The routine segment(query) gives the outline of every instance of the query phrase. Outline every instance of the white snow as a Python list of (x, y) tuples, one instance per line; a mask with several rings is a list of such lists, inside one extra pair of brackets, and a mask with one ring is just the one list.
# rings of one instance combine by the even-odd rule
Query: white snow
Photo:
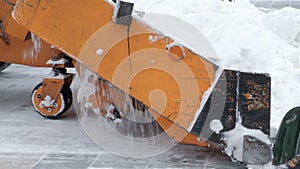
[[(294, 92), (300, 90), (300, 70), (299, 55), (300, 51), (299, 47), (295, 46), (296, 41), (291, 44), (292, 38), (289, 34), (295, 35), (294, 38), (298, 38), (295, 32), (299, 29), (299, 9), (287, 8), (270, 13), (265, 13), (261, 11), (249, 2), (249, 0), (240, 0), (233, 3), (217, 0), (186, 0), (183, 4), (181, 0), (153, 0), (155, 1), (140, 0), (135, 3), (135, 10), (158, 13), (167, 14), (180, 18), (195, 26), (208, 38), (218, 54), (220, 64), (227, 68), (243, 71), (265, 73), (269, 73), (272, 78), (272, 127), (278, 128), (281, 120), (286, 112), (300, 103), (299, 96)], [(276, 31), (267, 27), (274, 24), (278, 25)], [(285, 30), (290, 30), (294, 33), (287, 33), (287, 37), (283, 37), (282, 32), (290, 32)], [(280, 25), (280, 23), (288, 23), (288, 25)], [(283, 19), (276, 19), (278, 15)]]
[(269, 139), (268, 140), (268, 135), (264, 134), (261, 130), (257, 130), (245, 128), (242, 124), (242, 120), (240, 116), (239, 116), (237, 120), (237, 123), (235, 129), (225, 133), (225, 140), (227, 144), (227, 149), (226, 147), (225, 151), (227, 155), (232, 156), (239, 161), (243, 161), (243, 143), (244, 137), (245, 135), (249, 135), (254, 137), (265, 142), (266, 144), (271, 145), (271, 143)]
[[(182, 0), (155, 0), (151, 1), (145, 0), (140, 0), (135, 2), (135, 10), (156, 13), (172, 15), (184, 20), (193, 25), (197, 28), (208, 38), (218, 54), (219, 59), (218, 63), (226, 68), (249, 72), (268, 73), (272, 78), (272, 94), (271, 121), (272, 131), (276, 131), (280, 124), (281, 120), (287, 111), (300, 104), (298, 91), (300, 90), (300, 50), (299, 46), (300, 36), (300, 10), (289, 7), (266, 13), (257, 8), (247, 0), (238, 0), (233, 3), (227, 1), (215, 0), (187, 0), (183, 2)], [(244, 128), (237, 126), (234, 132), (244, 133), (240, 135), (243, 135), (248, 133), (257, 134), (260, 132), (254, 131), (248, 131)], [(229, 142), (234, 144), (234, 140), (239, 140), (240, 145), (242, 139), (233, 137), (228, 133)], [(259, 137), (267, 143), (269, 138), (262, 134), (257, 137)], [(236, 156), (242, 155), (239, 151), (235, 151)], [(193, 34), (190, 32), (186, 32), (182, 29), (183, 33), (188, 34)], [(197, 40), (189, 43), (197, 44)], [(237, 144), (236, 149), (241, 146)], [(276, 133), (271, 133), (273, 137)], [(141, 14), (138, 11), (137, 15)], [(180, 29), (181, 25), (177, 27)]]
[(213, 120), (210, 122), (210, 129), (216, 133), (219, 134), (222, 129), (223, 131), (224, 127), (221, 121), (217, 119)]
[(154, 36), (150, 35), (149, 38), (148, 38), (150, 43), (155, 43), (158, 39), (159, 41), (159, 36)]
[(134, 3), (136, 1), (134, 0), (121, 0), (121, 1), (129, 3)]
[(117, 0), (116, 3), (117, 4), (112, 3), (114, 6), (114, 12), (112, 18), (115, 23), (117, 18), (117, 17), (120, 5), (120, 0)]
[(46, 62), (46, 64), (51, 65), (58, 65), (62, 64), (62, 65), (67, 63), (70, 61), (66, 60), (68, 59), (62, 58), (56, 61), (50, 59), (50, 60)]
[(286, 41), (290, 44), (296, 46), (296, 47), (300, 45), (300, 10), (294, 9), (296, 8), (286, 7), (281, 10), (272, 12), (267, 15), (266, 16), (263, 21), (267, 30), (270, 30), (276, 34), (281, 38)]
[(106, 119), (107, 118), (111, 118), (109, 119), (115, 120), (116, 119), (114, 114), (112, 112), (115, 108), (115, 106), (111, 104), (107, 107)]
[(48, 94), (44, 99), (45, 100), (41, 101), (42, 102), (38, 105), (41, 107), (52, 107), (55, 102), (54, 98), (53, 100)]
[[(58, 74), (52, 70), (51, 70), (49, 74), (43, 78), (58, 79), (65, 79), (73, 75), (70, 74), (65, 75), (61, 73)], [(71, 69), (67, 69), (70, 70), (72, 73), (72, 70)], [(73, 74), (76, 74), (76, 72), (73, 72)]]
[[(107, 105), (107, 112), (105, 116), (105, 118), (110, 119), (116, 124), (120, 124), (124, 121), (121, 119), (116, 117), (114, 113), (115, 112), (113, 112), (116, 107), (112, 104), (111, 103), (108, 107)], [(119, 112), (122, 119), (123, 118), (125, 117), (125, 116), (123, 112)]]

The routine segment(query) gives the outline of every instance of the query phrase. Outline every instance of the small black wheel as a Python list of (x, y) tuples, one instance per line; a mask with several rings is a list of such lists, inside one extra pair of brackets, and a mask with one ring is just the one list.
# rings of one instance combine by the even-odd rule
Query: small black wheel
[(72, 91), (68, 85), (64, 85), (62, 88), (58, 97), (54, 99), (50, 98), (48, 101), (48, 103), (50, 99), (51, 105), (48, 104), (46, 98), (42, 98), (42, 93), (43, 83), (39, 83), (33, 90), (31, 97), (32, 104), (36, 112), (40, 115), (46, 118), (51, 119), (57, 119), (61, 117), (71, 106), (73, 101), (72, 95)]
[(73, 98), (72, 91), (68, 85), (64, 85), (61, 91), (63, 94), (64, 97), (65, 95), (65, 107), (64, 112), (68, 111), (72, 105), (73, 101)]
[(10, 63), (4, 62), (0, 62), (0, 72), (4, 70), (12, 64)]

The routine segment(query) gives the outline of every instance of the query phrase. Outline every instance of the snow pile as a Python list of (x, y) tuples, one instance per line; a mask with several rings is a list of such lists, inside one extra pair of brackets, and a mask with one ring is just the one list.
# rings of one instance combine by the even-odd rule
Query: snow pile
[[(300, 50), (299, 46), (300, 38), (300, 10), (291, 8), (284, 8), (280, 10), (268, 13), (263, 12), (257, 8), (247, 0), (238, 0), (233, 3), (227, 1), (215, 0), (187, 0), (183, 2), (182, 0), (140, 0), (135, 2), (135, 10), (156, 13), (172, 15), (184, 20), (198, 28), (211, 42), (219, 56), (219, 64), (227, 68), (249, 72), (268, 73), (272, 78), (272, 105), (271, 109), (272, 115), (272, 131), (276, 131), (280, 124), (281, 120), (287, 111), (300, 104), (300, 95), (296, 92), (300, 91)], [(192, 32), (186, 32), (182, 29), (184, 34), (189, 34)], [(245, 132), (240, 128), (235, 128), (241, 132)], [(266, 144), (269, 139), (265, 138)], [(191, 43), (198, 43), (196, 41)]]
[(287, 41), (292, 45), (300, 47), (300, 10), (299, 10), (289, 7), (285, 8), (281, 10), (270, 13), (264, 18), (264, 22), (266, 26), (266, 29), (273, 31), (276, 34), (283, 39)]
[(243, 161), (243, 144), (244, 136), (247, 135), (252, 136), (260, 140), (264, 141), (267, 145), (271, 145), (271, 143), (267, 135), (262, 132), (263, 131), (245, 128), (242, 124), (242, 119), (239, 115), (238, 117), (235, 129), (225, 133), (225, 140), (227, 144), (225, 151), (228, 155), (233, 157), (237, 160), (239, 161)]
[[(135, 10), (172, 15), (184, 20), (196, 27), (209, 39), (217, 52), (220, 60), (219, 64), (227, 68), (249, 72), (268, 73), (272, 76), (272, 126), (278, 128), (281, 120), (286, 112), (296, 105), (300, 105), (299, 95), (294, 92), (300, 90), (300, 49), (294, 44), (299, 42), (296, 33), (299, 28), (299, 14), (300, 10), (290, 8), (286, 8), (272, 13), (265, 13), (257, 8), (247, 0), (240, 0), (233, 3), (225, 1), (215, 0), (186, 0), (184, 3), (180, 0), (156, 0), (150, 1), (144, 0), (140, 0), (135, 3)], [(289, 25), (280, 25), (280, 20), (284, 23)], [(276, 19), (279, 15), (283, 19)], [(191, 32), (182, 32), (188, 34)], [(273, 27), (277, 24), (277, 28)], [(293, 43), (291, 39), (295, 39)]]

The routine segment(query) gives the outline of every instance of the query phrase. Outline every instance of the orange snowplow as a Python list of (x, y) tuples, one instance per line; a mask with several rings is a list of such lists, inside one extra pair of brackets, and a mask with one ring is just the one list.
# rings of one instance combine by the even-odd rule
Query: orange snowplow
[[(269, 136), (270, 132), (270, 92), (271, 80), (269, 76), (265, 74), (246, 73), (232, 70), (224, 70), (218, 65), (171, 38), (148, 25), (132, 14), (134, 4), (126, 1), (109, 2), (104, 0), (79, 0), (75, 1), (65, 0), (1, 0), (0, 5), (0, 26), (1, 30), (0, 51), (0, 66), (4, 68), (5, 63), (14, 63), (33, 66), (53, 68), (52, 74), (44, 78), (42, 82), (33, 89), (32, 102), (35, 110), (41, 115), (47, 118), (58, 118), (69, 109), (72, 103), (72, 94), (70, 88), (74, 75), (67, 72), (67, 67), (75, 67), (82, 79), (87, 79), (94, 87), (92, 92), (84, 98), (89, 103), (86, 107), (100, 112), (103, 117), (109, 117), (108, 106), (113, 105), (115, 109), (113, 119), (126, 119), (126, 112), (133, 111), (127, 107), (134, 108), (137, 112), (150, 114), (168, 135), (177, 142), (202, 146), (212, 145), (222, 148), (226, 146), (221, 138), (223, 133), (234, 129), (239, 117), (244, 127), (252, 129), (259, 129)], [(212, 129), (211, 123), (216, 120), (223, 126), (217, 130)], [(92, 74), (79, 73), (84, 69), (88, 69)]]

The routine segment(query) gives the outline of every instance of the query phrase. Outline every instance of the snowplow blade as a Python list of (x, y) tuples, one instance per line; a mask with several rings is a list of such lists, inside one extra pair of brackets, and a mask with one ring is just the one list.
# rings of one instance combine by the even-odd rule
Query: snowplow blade
[[(225, 143), (222, 140), (222, 133), (232, 130), (236, 127), (237, 118), (239, 113), (242, 120), (242, 125), (247, 128), (252, 129), (257, 129), (263, 131), (266, 135), (270, 135), (270, 105), (271, 79), (268, 75), (264, 74), (247, 73), (230, 70), (225, 70), (218, 81), (209, 98), (197, 119), (196, 123), (191, 131), (193, 134), (207, 138), (208, 142), (219, 147), (226, 147)], [(213, 132), (209, 126), (210, 122), (215, 119), (220, 119), (222, 123), (223, 127), (219, 134)], [(220, 110), (223, 110), (220, 115)], [(226, 85), (226, 88), (222, 87)]]
[[(226, 146), (222, 139), (222, 133), (234, 129), (239, 112), (243, 121), (243, 125), (248, 128), (261, 130), (269, 135), (270, 109), (270, 77), (263, 74), (253, 74), (227, 70), (223, 71), (221, 67), (204, 57), (197, 54), (183, 45), (177, 43), (173, 38), (169, 37), (146, 25), (134, 17), (118, 22), (113, 21), (114, 11), (114, 5), (102, 0), (77, 0), (75, 5), (74, 1), (67, 0), (63, 1), (59, 0), (46, 1), (40, 0), (19, 0), (15, 6), (14, 15), (17, 22), (63, 52), (84, 67), (92, 71), (94, 75), (106, 83), (106, 87), (100, 88), (96, 95), (106, 90), (114, 90), (114, 99), (104, 98), (97, 102), (102, 102), (103, 107), (98, 107), (103, 115), (106, 115), (108, 105), (113, 103), (120, 110), (124, 110), (123, 98), (130, 96), (143, 105), (167, 134), (177, 142), (205, 146), (211, 144), (222, 148)], [(223, 127), (222, 131), (214, 131), (210, 129), (211, 120), (221, 120)]]

